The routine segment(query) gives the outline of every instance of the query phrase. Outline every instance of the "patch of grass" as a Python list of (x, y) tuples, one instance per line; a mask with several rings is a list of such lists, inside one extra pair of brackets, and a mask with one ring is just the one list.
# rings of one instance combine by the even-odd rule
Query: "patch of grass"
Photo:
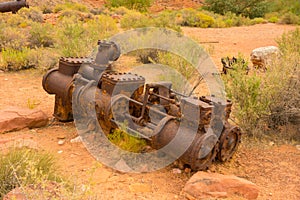
[(126, 132), (126, 125), (125, 125), (119, 129), (115, 129), (107, 136), (110, 141), (117, 146), (124, 150), (131, 152), (138, 153), (142, 151), (142, 150), (146, 145), (147, 144), (145, 140), (140, 138), (134, 137), (136, 136), (131, 135)]
[(35, 184), (46, 181), (50, 181), (60, 182), (64, 179), (57, 173), (57, 168), (54, 157), (52, 155), (45, 153), (40, 153), (34, 150), (27, 149), (12, 149), (9, 153), (4, 155), (0, 155), (0, 198), (3, 198), (4, 195), (9, 192), (16, 187), (25, 186), (32, 184)]
[(280, 24), (300, 24), (300, 16), (297, 16), (296, 14), (289, 12), (287, 13), (286, 13), (283, 15), (282, 16), (279, 21)]
[(20, 50), (16, 50), (11, 48), (3, 49), (2, 52), (2, 57), (0, 61), (0, 69), (2, 69), (5, 71), (16, 71), (24, 69), (28, 69), (33, 67), (31, 64), (29, 58), (28, 60), (31, 49), (25, 47)]
[(89, 12), (89, 9), (85, 5), (78, 3), (70, 2), (66, 2), (63, 4), (58, 4), (54, 7), (53, 12), (56, 13), (60, 12), (64, 10), (70, 10), (84, 12)]
[(106, 0), (107, 4), (105, 4), (109, 7), (125, 7), (129, 9), (137, 10), (143, 12), (147, 11), (148, 9), (151, 5), (153, 1), (154, 0)]

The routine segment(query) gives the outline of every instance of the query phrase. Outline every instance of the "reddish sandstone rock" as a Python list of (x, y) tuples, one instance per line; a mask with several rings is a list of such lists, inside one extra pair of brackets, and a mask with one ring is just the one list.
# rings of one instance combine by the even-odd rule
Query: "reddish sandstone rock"
[(35, 128), (42, 127), (48, 124), (48, 118), (46, 114), (43, 111), (35, 109), (30, 109), (14, 107), (9, 107), (9, 108), (2, 110), (0, 110), (0, 133), (2, 133), (12, 131), (20, 130), (24, 128)]
[(192, 198), (198, 199), (217, 198), (232, 198), (236, 196), (242, 197), (246, 199), (252, 200), (253, 199), (257, 199), (259, 193), (259, 189), (256, 185), (249, 181), (232, 175), (224, 175), (213, 173), (201, 172), (197, 172), (186, 184), (183, 190), (183, 192), (187, 197)]

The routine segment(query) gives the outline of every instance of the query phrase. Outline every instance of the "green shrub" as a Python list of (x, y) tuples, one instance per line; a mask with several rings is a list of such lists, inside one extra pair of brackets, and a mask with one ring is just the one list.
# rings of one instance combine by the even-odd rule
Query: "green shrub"
[(90, 38), (92, 43), (95, 45), (98, 40), (107, 38), (117, 33), (118, 33), (118, 28), (116, 22), (111, 17), (104, 15), (98, 15), (100, 16), (96, 16), (94, 20), (91, 20), (87, 22), (86, 26), (86, 30), (87, 34)]
[(125, 7), (129, 9), (132, 9), (144, 12), (145, 10), (146, 12), (151, 5), (152, 4), (152, 0), (108, 0), (107, 2), (107, 6), (112, 7), (121, 7), (121, 6)]
[(233, 70), (229, 70), (227, 74), (223, 78), (226, 87), (226, 91), (228, 96), (233, 102), (235, 109), (233, 109), (233, 114), (237, 119), (240, 126), (244, 131), (250, 134), (254, 130), (258, 123), (260, 118), (267, 114), (267, 110), (269, 105), (269, 100), (264, 98), (261, 86), (262, 84), (262, 80), (260, 76), (255, 72), (247, 75), (246, 71), (248, 63), (243, 63), (243, 59), (240, 55), (237, 62), (233, 65)]
[(264, 18), (267, 20), (268, 20), (268, 22), (272, 23), (276, 23), (280, 20), (279, 19), (280, 14), (277, 12), (272, 12), (265, 14)]
[(228, 97), (232, 99), (234, 107), (233, 114), (240, 126), (250, 135), (255, 135), (257, 130), (266, 131), (268, 127), (275, 129), (283, 125), (291, 123), (296, 125), (300, 125), (300, 109), (299, 105), (300, 97), (300, 64), (300, 32), (299, 29), (283, 35), (278, 42), (282, 54), (280, 58), (276, 59), (267, 67), (267, 71), (263, 73), (259, 73), (251, 70), (249, 74), (245, 73), (247, 63), (245, 64), (239, 59), (233, 70), (228, 71), (228, 74), (223, 77)]
[(17, 187), (23, 186), (27, 186), (31, 184), (39, 184), (45, 180), (58, 181), (62, 181), (62, 178), (58, 175), (57, 171), (57, 167), (53, 156), (49, 154), (45, 153), (40, 153), (34, 150), (24, 149), (12, 149), (8, 154), (4, 155), (0, 155), (0, 198), (2, 199), (4, 195), (11, 191), (13, 189)]
[(120, 22), (122, 28), (126, 29), (137, 28), (141, 28), (146, 27), (153, 26), (154, 22), (150, 18), (143, 14), (139, 12), (133, 11), (131, 11), (123, 16)]
[(236, 14), (237, 15), (241, 15), (247, 17), (254, 18), (259, 17), (263, 17), (268, 10), (268, 8), (271, 4), (271, 2), (266, 0), (229, 0), (225, 1), (221, 0), (207, 0), (205, 1), (206, 5), (205, 8), (216, 13), (224, 15), (228, 12), (231, 12)]
[(89, 12), (89, 9), (85, 5), (77, 3), (71, 2), (67, 2), (63, 4), (58, 4), (54, 7), (53, 12), (57, 13), (62, 11), (65, 10), (70, 10), (82, 12)]
[(255, 18), (251, 20), (251, 24), (261, 24), (269, 22), (263, 18)]
[(36, 22), (43, 22), (43, 15), (41, 11), (37, 8), (36, 7), (32, 7), (28, 8), (24, 7), (25, 8), (21, 8), (18, 12), (18, 16), (19, 15), (25, 19), (30, 20)]
[(54, 28), (51, 24), (45, 23), (44, 24), (40, 23), (32, 23), (31, 26), (29, 40), (31, 48), (32, 47), (48, 47), (53, 46), (54, 42)]
[(0, 30), (0, 45), (1, 49), (12, 48), (12, 49), (21, 50), (23, 47), (28, 45), (28, 37), (27, 30), (22, 29), (15, 27), (6, 27), (4, 24), (3, 26)]
[(284, 24), (300, 24), (300, 17), (290, 12), (288, 13), (286, 13), (280, 18), (279, 23)]
[(176, 13), (174, 12), (167, 11), (163, 11), (157, 15), (152, 16), (153, 20), (153, 23), (155, 27), (162, 27), (172, 29), (178, 32), (182, 32), (181, 27), (175, 22), (177, 21), (173, 19), (176, 17)]
[(2, 51), (0, 63), (0, 69), (7, 71), (16, 71), (24, 69), (28, 69), (34, 67), (30, 61), (29, 59), (30, 51), (32, 51), (28, 48), (25, 47), (20, 50), (17, 50), (10, 48), (3, 49)]
[(6, 24), (8, 25), (6, 26), (17, 27), (24, 27), (24, 26), (21, 25), (25, 23), (26, 23), (26, 26), (25, 27), (28, 26), (29, 24), (28, 20), (21, 16), (17, 14), (13, 15), (7, 16), (5, 23)]

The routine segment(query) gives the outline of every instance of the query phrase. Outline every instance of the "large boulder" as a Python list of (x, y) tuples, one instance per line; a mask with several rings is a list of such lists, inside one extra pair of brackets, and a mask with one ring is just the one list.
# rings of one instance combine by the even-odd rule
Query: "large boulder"
[(251, 182), (247, 180), (231, 175), (223, 175), (215, 173), (209, 173), (200, 171), (193, 175), (189, 181), (186, 184), (182, 192), (190, 199), (196, 199), (219, 198), (227, 198), (242, 197), (246, 199), (252, 200), (257, 198), (259, 194), (259, 190), (257, 186)]
[(12, 131), (20, 130), (24, 128), (37, 128), (42, 127), (48, 124), (48, 118), (46, 114), (43, 111), (35, 109), (30, 109), (14, 107), (10, 107), (3, 110), (0, 110), (0, 133), (2, 133)]
[(276, 57), (280, 55), (280, 51), (278, 47), (274, 46), (265, 46), (267, 47), (262, 47), (254, 49), (251, 54), (251, 62), (252, 62), (254, 67), (266, 69), (267, 65), (272, 64), (272, 61), (277, 58)]

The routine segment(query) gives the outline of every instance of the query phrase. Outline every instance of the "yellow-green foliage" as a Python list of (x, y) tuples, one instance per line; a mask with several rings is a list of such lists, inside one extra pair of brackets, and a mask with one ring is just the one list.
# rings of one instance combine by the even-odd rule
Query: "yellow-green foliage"
[(249, 134), (255, 134), (257, 130), (268, 127), (273, 128), (290, 123), (300, 124), (299, 116), (300, 110), (299, 106), (300, 96), (300, 64), (300, 29), (296, 30), (282, 36), (282, 37), (278, 42), (282, 54), (280, 58), (276, 59), (267, 67), (267, 71), (262, 73), (253, 69), (247, 75), (246, 71), (247, 63), (243, 63), (240, 56), (238, 62), (233, 66), (233, 70), (229, 70), (227, 75), (223, 76), (227, 94), (233, 101), (234, 108), (233, 111), (234, 116), (241, 127)]
[(57, 181), (62, 181), (62, 179), (57, 172), (57, 168), (54, 157), (52, 155), (45, 153), (40, 153), (34, 150), (24, 149), (12, 149), (9, 153), (4, 155), (0, 155), (0, 199), (2, 199), (5, 194), (9, 192), (13, 189), (17, 187), (23, 186), (27, 186), (31, 184), (38, 184), (42, 183), (46, 180)]
[(286, 13), (280, 18), (279, 23), (284, 24), (300, 24), (300, 16), (297, 16), (297, 15), (290, 12), (288, 13)]
[(251, 20), (251, 23), (254, 24), (261, 24), (269, 22), (263, 18), (255, 18)]
[(83, 12), (89, 12), (89, 9), (85, 5), (77, 3), (65, 2), (67, 3), (62, 4), (58, 4), (55, 6), (53, 11), (56, 13), (57, 13), (64, 10), (71, 10)]
[(32, 23), (31, 25), (29, 41), (30, 41), (30, 47), (48, 47), (53, 46), (55, 38), (55, 33), (53, 25), (46, 23)]
[(21, 8), (18, 12), (18, 16), (19, 15), (25, 19), (26, 19), (37, 22), (43, 22), (43, 15), (41, 10), (40, 10), (36, 7), (32, 7), (28, 8), (24, 7), (25, 8)]
[(0, 69), (9, 70), (19, 70), (31, 68), (32, 66), (30, 63), (29, 57), (31, 50), (28, 48), (25, 47), (20, 50), (16, 50), (11, 48), (7, 48), (2, 50), (2, 57), (0, 61)]
[(131, 135), (125, 132), (127, 131), (123, 130), (122, 131), (123, 127), (122, 129), (117, 129), (113, 130), (113, 132), (108, 135), (108, 139), (114, 144), (120, 148), (127, 151), (137, 153), (142, 151), (142, 150), (146, 145), (146, 141), (143, 139), (138, 138)]
[(122, 28), (127, 29), (135, 28), (139, 28), (153, 26), (153, 20), (152, 20), (144, 14), (141, 13), (136, 11), (130, 11), (129, 13), (125, 14), (122, 18), (120, 23)]

